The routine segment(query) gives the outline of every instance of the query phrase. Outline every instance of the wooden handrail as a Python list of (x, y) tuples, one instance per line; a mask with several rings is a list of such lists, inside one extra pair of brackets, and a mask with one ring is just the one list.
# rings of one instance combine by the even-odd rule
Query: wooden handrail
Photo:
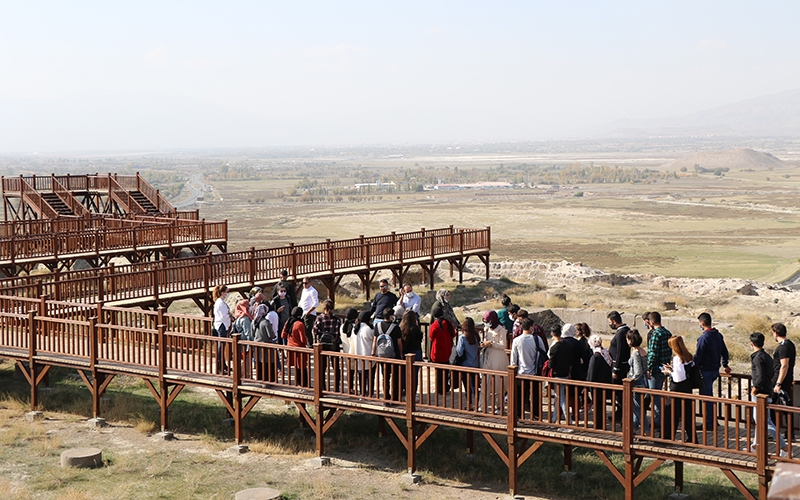
[[(98, 417), (101, 392), (99, 374), (125, 374), (157, 381), (161, 390), (162, 430), (167, 427), (165, 388), (179, 376), (183, 385), (207, 385), (234, 394), (234, 403), (228, 406), (234, 418), (236, 442), (242, 443), (242, 419), (261, 396), (286, 398), (286, 388), (292, 386), (292, 400), (317, 406), (316, 439), (318, 454), (324, 451), (323, 433), (332, 425), (334, 412), (348, 410), (376, 413), (382, 418), (405, 418), (409, 432), (406, 438), (394, 421), (387, 423), (407, 446), (409, 471), (415, 471), (415, 452), (432, 430), (417, 429), (418, 418), (426, 425), (440, 425), (480, 431), (508, 466), (510, 492), (517, 490), (517, 469), (537, 448), (525, 449), (527, 439), (593, 448), (599, 456), (610, 451), (623, 454), (627, 470), (612, 469), (631, 499), (635, 487), (654, 467), (641, 471), (633, 464), (637, 458), (669, 459), (716, 466), (724, 470), (745, 470), (759, 475), (760, 497), (765, 498), (770, 473), (776, 461), (799, 462), (792, 450), (786, 459), (770, 446), (767, 425), (769, 412), (774, 410), (777, 433), (785, 437), (794, 431), (784, 426), (800, 414), (800, 408), (770, 404), (762, 394), (753, 401), (714, 396), (636, 388), (626, 379), (623, 386), (518, 374), (514, 365), (499, 371), (413, 361), (412, 354), (398, 360), (323, 351), (318, 343), (313, 349), (239, 340), (238, 333), (228, 339), (171, 330), (164, 311), (130, 311), (101, 305), (89, 308), (73, 303), (0, 296), (0, 321), (4, 326), (0, 339), (3, 356), (27, 363), (24, 374), (31, 384), (31, 406), (38, 404), (37, 386), (51, 365), (62, 365), (92, 372), (91, 380), (83, 373), (84, 381), (92, 386), (93, 416)], [(682, 424), (682, 437), (633, 428), (634, 402), (648, 396), (660, 396), (664, 404), (698, 409), (708, 401), (726, 408), (719, 417), (724, 438), (694, 438), (696, 413), (690, 413), (690, 422)], [(602, 416), (591, 425), (589, 411), (572, 411), (582, 395), (587, 406), (589, 393), (594, 395), (594, 413)], [(376, 384), (353, 386), (351, 379), (356, 368), (367, 373), (377, 373)], [(568, 414), (551, 422), (553, 408), (558, 406), (562, 386)], [(439, 393), (431, 384), (439, 377), (454, 382)], [(622, 398), (622, 420), (614, 416), (614, 397)], [(506, 434), (508, 452), (489, 434)], [(480, 395), (469, 387), (469, 380), (480, 381)], [(300, 379), (302, 371), (313, 367), (313, 377)], [(255, 397), (243, 408), (242, 392)], [(655, 403), (653, 397), (649, 406), (639, 405), (649, 416)], [(197, 317), (199, 324), (211, 324), (212, 318)], [(730, 380), (747, 380), (747, 375), (734, 374)], [(398, 387), (405, 387), (405, 401), (401, 400)], [(755, 451), (749, 451), (752, 438), (758, 443)], [(114, 314), (127, 314), (120, 322)], [(278, 375), (278, 364), (283, 359), (282, 372)], [(302, 406), (305, 419), (313, 421)], [(138, 326), (141, 319), (149, 326)], [(260, 363), (261, 372), (252, 368)], [(463, 389), (460, 380), (468, 381)]]
[[(279, 281), (281, 270), (288, 269), (291, 277), (335, 274), (343, 269), (363, 268), (370, 269), (379, 265), (391, 265), (395, 262), (412, 262), (416, 259), (435, 259), (458, 254), (462, 251), (459, 238), (452, 238), (449, 232), (439, 236), (430, 231), (425, 237), (419, 236), (403, 239), (402, 249), (382, 236), (347, 241), (344, 247), (341, 242), (301, 245), (213, 255), (209, 263), (208, 287), (220, 284), (245, 283), (250, 285)], [(204, 261), (201, 256), (165, 261), (156, 267), (150, 262), (117, 266), (109, 273), (96, 269), (62, 272), (57, 283), (52, 275), (42, 275), (43, 293), (64, 298), (77, 298), (87, 286), (80, 283), (100, 279), (114, 282), (102, 287), (104, 291), (117, 290), (117, 297), (106, 296), (105, 300), (109, 301), (156, 296), (161, 293), (185, 292), (198, 288)], [(0, 284), (10, 290), (17, 288), (22, 293), (32, 285), (30, 277), (0, 279)], [(463, 252), (490, 252), (489, 239), (481, 237), (475, 240), (488, 246), (472, 245), (465, 246)], [(489, 229), (463, 229), (464, 235), (486, 233)], [(80, 295), (80, 300), (95, 300), (92, 296)], [(155, 231), (151, 227), (141, 231)], [(426, 245), (431, 249), (428, 256)]]
[(76, 198), (72, 194), (72, 192), (59, 182), (55, 176), (56, 175), (51, 175), (51, 190), (68, 206), (75, 216), (83, 217), (87, 217), (91, 216), (91, 212)]

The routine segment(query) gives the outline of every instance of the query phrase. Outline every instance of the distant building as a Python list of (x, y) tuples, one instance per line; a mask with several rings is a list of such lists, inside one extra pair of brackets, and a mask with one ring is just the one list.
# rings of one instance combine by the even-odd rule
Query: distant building
[(452, 190), (473, 190), (496, 189), (513, 189), (513, 184), (506, 182), (477, 182), (479, 183), (451, 184), (441, 183), (431, 186), (426, 186), (426, 189), (439, 190), (439, 191)]

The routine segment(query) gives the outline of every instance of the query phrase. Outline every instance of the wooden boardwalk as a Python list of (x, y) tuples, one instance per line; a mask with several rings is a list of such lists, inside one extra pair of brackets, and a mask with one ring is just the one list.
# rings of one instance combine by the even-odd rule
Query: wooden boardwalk
[(163, 217), (133, 216), (126, 218), (92, 215), (83, 217), (61, 217), (54, 219), (11, 221), (0, 222), (0, 272), (8, 277), (15, 276), (21, 271), (28, 273), (41, 263), (52, 271), (69, 270), (77, 260), (85, 260), (95, 267), (105, 267), (113, 257), (123, 257), (133, 264), (153, 259), (177, 257), (180, 250), (189, 250), (195, 255), (207, 254), (214, 246), (224, 253), (227, 248), (227, 221), (211, 221)]
[(197, 219), (197, 211), (179, 211), (169, 203), (159, 191), (152, 186), (138, 172), (134, 175), (101, 174), (58, 175), (52, 174), (48, 176), (35, 175), (0, 178), (0, 194), (2, 194), (4, 220), (54, 219), (65, 215), (82, 217), (92, 214), (104, 214), (121, 216), (136, 215), (165, 216)]
[(280, 270), (287, 269), (292, 280), (307, 277), (322, 281), (332, 299), (343, 275), (357, 275), (369, 295), (369, 286), (379, 271), (388, 270), (399, 283), (403, 283), (406, 274), (413, 265), (421, 267), (432, 289), (436, 270), (443, 261), (459, 272), (459, 282), (469, 258), (475, 257), (485, 264), (488, 280), (491, 245), (491, 228), (463, 229), (451, 226), (446, 228), (340, 240), (328, 240), (318, 243), (270, 248), (177, 259), (143, 262), (128, 265), (0, 279), (3, 294), (96, 304), (101, 303), (119, 306), (167, 307), (176, 300), (193, 299), (206, 314), (211, 309), (210, 292), (216, 285), (225, 284), (233, 291), (246, 291), (256, 285), (263, 286), (280, 281)]
[[(201, 386), (215, 390), (234, 421), (236, 442), (243, 442), (242, 421), (262, 397), (292, 401), (315, 434), (318, 455), (325, 454), (324, 435), (346, 410), (376, 415), (406, 449), (409, 473), (416, 469), (416, 455), (430, 435), (440, 426), (465, 429), (468, 449), (472, 449), (475, 431), (482, 435), (507, 467), (509, 490), (516, 494), (518, 468), (546, 442), (563, 444), (565, 469), (572, 469), (572, 448), (576, 446), (592, 449), (621, 484), (628, 499), (634, 498), (636, 486), (667, 460), (675, 461), (676, 487), (682, 488), (684, 462), (720, 468), (746, 498), (766, 498), (770, 477), (777, 461), (800, 462), (800, 449), (792, 445), (787, 459), (779, 457), (764, 425), (768, 410), (776, 413), (779, 433), (793, 443), (793, 431), (779, 424), (800, 415), (800, 409), (770, 405), (764, 396), (753, 402), (736, 399), (669, 393), (669, 408), (687, 406), (692, 417), (689, 430), (673, 433), (663, 420), (659, 427), (633, 429), (634, 400), (640, 401), (645, 416), (651, 417), (663, 392), (633, 387), (629, 380), (618, 386), (517, 375), (513, 366), (502, 372), (412, 361), (411, 354), (403, 360), (389, 360), (322, 351), (319, 344), (312, 349), (288, 347), (209, 336), (210, 318), (169, 314), (163, 309), (148, 311), (0, 295), (0, 356), (13, 360), (31, 384), (31, 408), (38, 404), (38, 386), (53, 365), (77, 369), (92, 395), (94, 417), (100, 416), (100, 398), (115, 375), (128, 375), (144, 379), (161, 408), (161, 429), (169, 429), (169, 407), (185, 386)], [(702, 423), (707, 401), (713, 403), (717, 428), (695, 431), (695, 421)], [(717, 392), (747, 392), (745, 376), (718, 383)], [(759, 477), (759, 491), (753, 494), (744, 487), (736, 474), (753, 473)], [(622, 400), (622, 413), (615, 416), (611, 401), (614, 394)], [(758, 436), (759, 446), (751, 452), (748, 445), (752, 436)], [(610, 457), (622, 456), (624, 468), (616, 468)], [(475, 380), (475, 389), (460, 381)], [(448, 382), (437, 389), (437, 377)], [(567, 413), (558, 414), (562, 399)]]

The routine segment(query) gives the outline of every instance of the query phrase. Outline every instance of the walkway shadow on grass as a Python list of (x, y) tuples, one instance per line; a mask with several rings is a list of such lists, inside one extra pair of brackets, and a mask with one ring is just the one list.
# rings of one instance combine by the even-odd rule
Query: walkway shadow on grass
[[(453, 487), (490, 492), (501, 497), (508, 493), (508, 469), (480, 433), (474, 433), (474, 449), (472, 454), (467, 453), (466, 431), (461, 429), (439, 427), (417, 452), (417, 471), (428, 483), (441, 483)], [(559, 475), (563, 470), (563, 444), (546, 443), (518, 469), (518, 494), (539, 496), (555, 499), (573, 499), (620, 498), (625, 495), (623, 488), (592, 450), (587, 448), (573, 448), (573, 470), (578, 475), (573, 479), (565, 479)], [(327, 433), (333, 440), (326, 447), (326, 456), (401, 475), (407, 472), (407, 455), (405, 449), (387, 424), (383, 438), (378, 436), (379, 419), (372, 415), (346, 413)], [(725, 500), (739, 497), (740, 493), (729, 483), (720, 480), (718, 469), (687, 465), (684, 490), (697, 498)], [(668, 462), (636, 488), (636, 498), (665, 498), (674, 492), (674, 467)], [(613, 462), (623, 471), (623, 457), (619, 454), (611, 455)], [(506, 451), (505, 436), (494, 435), (502, 448)], [(405, 431), (405, 422), (401, 419), (395, 419), (398, 428)], [(641, 467), (646, 468), (651, 461), (647, 459)]]
[[(232, 424), (226, 420), (229, 416), (222, 403), (214, 392), (200, 392), (195, 388), (187, 388), (178, 396), (169, 409), (169, 431), (199, 435), (207, 434), (221, 441), (234, 441), (234, 432)], [(101, 401), (99, 416), (110, 422), (122, 422), (145, 429), (160, 430), (160, 408), (143, 381), (134, 377), (118, 376), (109, 385)], [(45, 412), (58, 412), (82, 416), (88, 419), (92, 417), (92, 399), (89, 391), (75, 370), (53, 366), (49, 374), (49, 387), (40, 384), (39, 409)], [(259, 404), (243, 421), (243, 429), (246, 441), (267, 440), (292, 452), (315, 450), (313, 441), (293, 438), (293, 431), (300, 425), (297, 411), (270, 412), (262, 411)], [(20, 401), (29, 407), (30, 397), (30, 386), (21, 374), (14, 374), (13, 363), (0, 361), (0, 395)]]

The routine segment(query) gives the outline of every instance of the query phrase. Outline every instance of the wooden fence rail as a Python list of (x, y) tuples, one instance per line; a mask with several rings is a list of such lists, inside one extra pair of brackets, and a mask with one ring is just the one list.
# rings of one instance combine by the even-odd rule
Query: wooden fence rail
[[(378, 269), (391, 269), (401, 279), (411, 264), (423, 265), (433, 285), (433, 273), (439, 261), (446, 260), (456, 265), (461, 273), (470, 256), (477, 256), (488, 267), (490, 248), (490, 229), (458, 229), (451, 227), (441, 229), (354, 239), (244, 251), (187, 258), (153, 261), (79, 271), (56, 272), (48, 274), (0, 279), (4, 294), (37, 297), (44, 295), (61, 300), (71, 300), (86, 303), (106, 302), (129, 303), (136, 300), (157, 303), (178, 298), (207, 298), (215, 285), (225, 284), (234, 289), (246, 290), (255, 285), (276, 282), (281, 278), (281, 270), (287, 269), (292, 279), (308, 276), (324, 279), (331, 297), (338, 283), (334, 278), (348, 273), (359, 274), (368, 285)], [(168, 238), (175, 239), (175, 226), (148, 226), (141, 229), (149, 231), (167, 231)]]
[[(292, 400), (317, 437), (317, 452), (324, 454), (324, 434), (346, 409), (378, 415), (382, 426), (395, 434), (408, 453), (408, 471), (415, 471), (417, 450), (439, 425), (466, 429), (469, 449), (473, 449), (472, 432), (479, 432), (509, 468), (509, 490), (516, 493), (518, 468), (546, 441), (564, 445), (565, 467), (571, 468), (571, 446), (590, 447), (620, 482), (627, 498), (633, 498), (636, 486), (667, 459), (676, 463), (676, 487), (682, 488), (682, 463), (693, 463), (719, 468), (747, 498), (766, 498), (770, 476), (777, 461), (800, 462), (794, 443), (793, 418), (800, 416), (800, 409), (769, 404), (763, 395), (755, 401), (725, 397), (724, 392), (746, 386), (747, 376), (734, 376), (717, 386), (716, 397), (634, 388), (628, 379), (622, 386), (518, 375), (514, 366), (496, 371), (414, 361), (413, 355), (397, 360), (322, 351), (320, 344), (311, 349), (253, 342), (209, 335), (211, 319), (167, 314), (163, 308), (157, 311), (133, 311), (122, 308), (0, 296), (0, 356), (14, 360), (31, 384), (31, 406), (38, 405), (38, 386), (51, 366), (76, 368), (92, 393), (93, 415), (99, 415), (99, 398), (115, 374), (144, 378), (160, 405), (162, 429), (168, 428), (168, 407), (183, 387), (191, 385), (213, 388), (234, 419), (236, 441), (243, 442), (242, 421), (261, 396)], [(776, 443), (769, 442), (766, 422), (768, 413), (773, 411), (778, 435), (789, 442), (788, 456), (782, 457)], [(757, 473), (760, 486), (757, 496), (746, 489), (736, 473)], [(709, 406), (715, 423), (714, 429), (696, 429), (695, 423), (704, 422)], [(613, 453), (622, 454), (625, 466), (620, 471), (609, 458)], [(643, 458), (654, 461), (641, 471)], [(620, 401), (622, 412), (615, 411), (615, 401)], [(316, 416), (306, 410), (307, 405), (313, 405)], [(661, 422), (653, 421), (659, 407)], [(751, 451), (750, 444), (755, 437), (758, 445)], [(638, 411), (641, 425), (633, 425)]]

